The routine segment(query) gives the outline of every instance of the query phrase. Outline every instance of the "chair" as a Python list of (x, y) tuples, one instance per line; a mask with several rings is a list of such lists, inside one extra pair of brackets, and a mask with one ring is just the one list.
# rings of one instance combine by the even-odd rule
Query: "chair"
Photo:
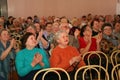
[[(87, 56), (86, 62), (87, 62), (88, 65), (100, 65), (100, 66), (103, 66), (106, 70), (108, 70), (108, 58), (106, 54), (100, 51), (90, 51), (90, 52), (86, 52), (83, 56), (82, 58), (83, 58), (84, 61), (86, 57)], [(92, 79), (92, 75), (90, 74), (90, 77)], [(99, 68), (99, 71), (101, 71), (101, 68)], [(95, 56), (95, 57), (93, 57), (93, 59), (90, 57)], [(94, 63), (94, 61), (97, 61)], [(91, 64), (92, 61), (93, 63)], [(103, 63), (104, 61), (105, 63)], [(90, 70), (90, 72), (92, 71)], [(91, 60), (94, 60), (94, 61)], [(96, 58), (96, 60), (95, 59)], [(106, 62), (105, 61), (106, 61)]]
[(114, 66), (112, 70), (111, 75), (112, 80), (120, 80), (120, 64), (118, 64)]
[[(110, 57), (111, 62), (113, 67), (119, 63), (120, 63), (120, 57), (119, 59), (120, 50), (117, 50), (113, 51)], [(116, 76), (118, 76), (116, 69), (115, 72)], [(116, 77), (117, 79), (118, 80), (118, 77)]]
[(68, 73), (66, 73), (68, 72), (61, 68), (46, 68), (48, 69), (43, 69), (38, 71), (35, 75), (33, 79), (34, 80), (36, 80), (36, 78), (40, 73), (45, 72), (42, 77), (42, 80), (44, 80), (48, 73), (51, 72), (55, 72), (53, 73), (57, 74), (59, 79), (57, 80), (61, 80), (61, 76), (59, 72), (60, 71), (64, 72), (66, 75), (68, 79), (69, 80), (70, 80), (70, 77)]
[[(82, 57), (84, 61), (87, 55), (87, 64), (90, 65), (91, 65), (90, 61), (90, 57), (93, 55), (94, 55), (99, 58), (99, 63), (96, 65), (100, 65), (103, 66), (102, 63), (105, 58), (106, 63), (104, 64), (106, 64), (105, 69), (108, 70), (108, 58), (106, 54), (104, 52), (100, 51), (91, 51), (84, 53)], [(92, 64), (95, 65), (97, 64)]]
[[(109, 75), (107, 71), (104, 67), (97, 65), (88, 65), (86, 66), (80, 67), (76, 72), (74, 78), (74, 80), (77, 80), (79, 72), (82, 71), (82, 79), (80, 80), (87, 80), (85, 78), (85, 74), (87, 74), (87, 71), (90, 70), (95, 70), (97, 74), (97, 80), (101, 80), (101, 73), (100, 75), (101, 71), (100, 72), (98, 68), (100, 68), (105, 72), (106, 78), (105, 76), (106, 80), (109, 80)], [(89, 80), (96, 80), (92, 78), (92, 79)]]
[(113, 51), (110, 57), (112, 65), (115, 66), (117, 63), (118, 65), (118, 63), (120, 60), (118, 57), (120, 57), (120, 56), (117, 56), (120, 54), (120, 50), (116, 50), (114, 51)]

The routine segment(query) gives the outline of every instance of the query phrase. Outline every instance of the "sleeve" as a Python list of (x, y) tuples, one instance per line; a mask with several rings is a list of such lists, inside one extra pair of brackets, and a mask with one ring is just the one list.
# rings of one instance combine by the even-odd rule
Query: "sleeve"
[[(68, 60), (63, 60), (65, 61), (61, 60), (61, 57), (64, 57), (64, 55), (59, 55), (55, 52), (57, 51), (55, 51), (53, 49), (52, 54), (50, 58), (50, 67), (57, 67), (65, 69), (69, 68), (67, 67), (71, 65), (69, 63)], [(64, 58), (67, 59), (67, 58), (68, 57)]]
[(24, 61), (25, 63), (24, 57), (25, 56), (20, 53), (17, 53), (15, 61), (15, 63), (18, 75), (22, 77), (23, 76), (27, 75), (31, 70), (32, 72), (32, 68), (31, 64), (30, 64), (26, 66), (24, 66)]
[(43, 60), (42, 60), (44, 63), (44, 67), (42, 68), (49, 68), (50, 66), (49, 60), (46, 52), (42, 49), (41, 49), (40, 53), (43, 57)]

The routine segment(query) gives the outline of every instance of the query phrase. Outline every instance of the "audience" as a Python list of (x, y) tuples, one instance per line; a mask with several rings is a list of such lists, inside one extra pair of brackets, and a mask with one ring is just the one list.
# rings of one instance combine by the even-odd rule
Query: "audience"
[[(14, 53), (18, 52), (16, 56), (20, 56), (18, 54), (22, 55), (22, 53), (21, 52), (28, 48), (25, 46), (29, 46), (33, 43), (26, 44), (25, 45), (21, 40), (22, 36), (23, 38), (27, 33), (29, 36), (23, 40), (27, 40), (26, 41), (25, 44), (29, 40), (29, 37), (34, 37), (36, 38), (32, 40), (36, 42), (36, 44), (32, 45), (32, 50), (36, 49), (38, 50), (39, 49), (42, 53), (39, 54), (43, 56), (42, 58), (37, 54), (39, 57), (38, 61), (42, 59), (44, 60), (44, 57), (48, 52), (47, 57), (45, 57), (46, 60), (49, 65), (49, 61), (48, 57), (50, 60), (51, 66), (47, 65), (47, 67), (56, 67), (60, 67), (66, 70), (68, 66), (74, 65), (74, 61), (80, 62), (78, 61), (81, 60), (81, 56), (85, 53), (89, 51), (101, 51), (105, 52), (108, 56), (109, 59), (111, 54), (114, 50), (119, 50), (120, 48), (120, 22), (119, 24), (120, 19), (119, 15), (111, 16), (113, 15), (92, 15), (90, 12), (88, 15), (84, 15), (81, 17), (75, 17), (71, 19), (70, 19), (65, 16), (60, 17), (52, 16), (45, 17), (45, 16), (40, 17), (37, 15), (32, 16), (28, 16), (27, 18), (22, 17), (16, 18), (13, 16), (9, 16), (7, 20), (6, 20), (1, 15), (0, 20), (0, 42), (1, 46), (0, 51), (0, 78), (6, 78), (3, 80), (8, 80), (9, 74), (9, 69), (12, 67), (9, 65), (12, 59), (13, 62), (15, 57), (17, 62), (17, 58)], [(17, 68), (19, 76), (23, 80), (29, 76), (27, 75), (34, 75), (34, 73), (38, 70), (43, 68), (40, 67), (34, 67), (26, 73), (22, 75), (21, 74), (20, 70)], [(57, 66), (57, 60), (59, 60), (57, 53), (61, 54), (61, 58), (62, 60), (68, 53), (72, 55), (68, 55), (69, 59), (67, 62), (70, 65), (64, 65), (65, 67), (61, 66), (62, 65), (64, 61), (60, 60), (60, 66), (59, 65)], [(30, 58), (31, 60), (27, 66), (31, 67), (30, 62), (32, 63), (32, 59)], [(36, 53), (31, 53), (33, 58)], [(16, 63), (15, 63), (17, 67), (20, 64)], [(40, 65), (36, 63), (36, 65), (42, 66), (40, 63)], [(63, 51), (63, 56), (60, 52)], [(67, 71), (70, 73), (69, 68)], [(97, 61), (97, 59), (96, 59), (92, 61)], [(15, 66), (14, 68), (13, 66), (14, 70), (15, 72)], [(76, 56), (80, 55), (77, 58)], [(74, 58), (75, 56), (75, 61), (74, 60), (73, 56)], [(3, 64), (7, 64), (8, 65), (3, 65)], [(34, 63), (34, 59), (33, 59), (33, 63)], [(29, 55), (30, 56), (25, 56), (27, 57), (31, 56)], [(7, 32), (10, 31), (10, 33)], [(75, 51), (75, 53), (72, 52)], [(49, 54), (49, 58), (48, 55), (48, 53)], [(24, 45), (24, 50), (23, 48)], [(45, 55), (42, 54), (44, 53)], [(33, 74), (31, 73), (34, 72)]]

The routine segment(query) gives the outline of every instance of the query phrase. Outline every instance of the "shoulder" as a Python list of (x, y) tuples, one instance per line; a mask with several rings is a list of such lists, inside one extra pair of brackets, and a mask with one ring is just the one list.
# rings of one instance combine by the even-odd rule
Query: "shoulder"
[(52, 51), (52, 52), (55, 51), (59, 51), (59, 47), (57, 45)]
[(16, 56), (23, 55), (26, 51), (26, 49), (24, 49), (20, 50), (19, 52), (17, 52)]

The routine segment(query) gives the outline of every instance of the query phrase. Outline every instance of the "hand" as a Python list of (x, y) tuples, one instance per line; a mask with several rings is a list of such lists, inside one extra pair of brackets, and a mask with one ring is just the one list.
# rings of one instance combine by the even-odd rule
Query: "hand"
[(38, 53), (34, 55), (37, 57), (39, 57), (39, 61), (40, 59), (39, 64), (42, 66), (44, 66), (44, 63), (42, 61), (42, 55), (41, 55)]
[(77, 56), (73, 57), (70, 61), (70, 65), (71, 65), (76, 62), (78, 62), (82, 59), (80, 54), (79, 56)]
[(43, 34), (43, 30), (42, 29), (39, 33), (38, 38), (39, 41), (40, 39), (41, 38)]
[(38, 53), (37, 52), (34, 56), (32, 63), (33, 68), (36, 64), (42, 63), (42, 55), (41, 55)]
[(13, 48), (15, 43), (15, 39), (13, 38), (14, 39), (10, 40), (10, 47)]

